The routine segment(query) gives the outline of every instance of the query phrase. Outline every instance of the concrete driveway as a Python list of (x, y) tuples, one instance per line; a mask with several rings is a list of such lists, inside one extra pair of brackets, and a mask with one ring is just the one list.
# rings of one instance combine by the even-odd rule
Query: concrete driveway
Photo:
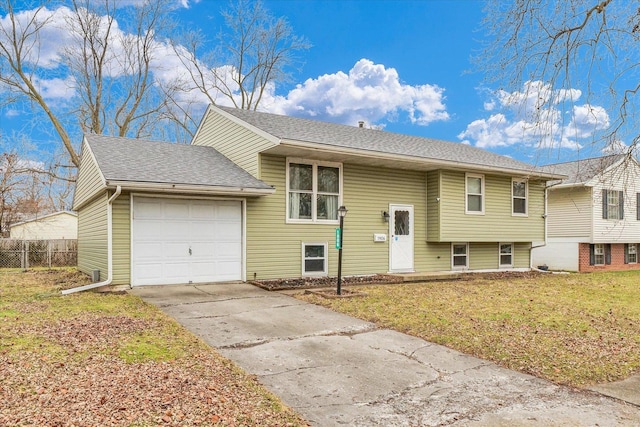
[(133, 289), (132, 293), (157, 306), (242, 368), (258, 377), (259, 381), (315, 426), (581, 426), (640, 426), (640, 407), (590, 391), (575, 390), (502, 368), (494, 364), (392, 330), (378, 329), (372, 324), (305, 303), (283, 294), (265, 291), (247, 283), (142, 287)]

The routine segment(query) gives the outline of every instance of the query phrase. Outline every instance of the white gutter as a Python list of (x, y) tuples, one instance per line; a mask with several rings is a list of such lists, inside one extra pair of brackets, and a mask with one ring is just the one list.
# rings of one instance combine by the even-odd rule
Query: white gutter
[(108, 188), (119, 187), (123, 187), (129, 191), (150, 191), (162, 193), (169, 193), (211, 195), (248, 197), (249, 196), (261, 196), (275, 194), (275, 188), (256, 188), (234, 187), (210, 186), (182, 184), (139, 182), (109, 180), (105, 182)]
[(113, 246), (112, 242), (113, 238), (112, 220), (112, 203), (121, 193), (121, 186), (118, 185), (114, 194), (108, 199), (107, 214), (107, 238), (108, 260), (107, 258), (108, 266), (108, 272), (107, 279), (103, 281), (69, 289), (62, 291), (62, 295), (67, 295), (72, 293), (84, 291), (110, 285), (113, 278)]

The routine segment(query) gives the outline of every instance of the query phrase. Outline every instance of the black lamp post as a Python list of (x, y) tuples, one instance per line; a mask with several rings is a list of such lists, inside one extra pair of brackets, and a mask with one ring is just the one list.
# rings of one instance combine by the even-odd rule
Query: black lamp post
[(338, 268), (337, 291), (337, 295), (341, 295), (342, 270), (342, 251), (344, 240), (343, 226), (344, 222), (344, 218), (348, 212), (347, 208), (343, 205), (338, 208), (339, 221), (340, 239), (340, 245), (338, 249), (339, 251)]

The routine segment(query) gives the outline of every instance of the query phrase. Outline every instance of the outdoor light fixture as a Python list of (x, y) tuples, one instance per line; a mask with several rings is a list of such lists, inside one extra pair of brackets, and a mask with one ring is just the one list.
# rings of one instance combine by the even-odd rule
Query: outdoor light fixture
[(344, 241), (343, 228), (344, 222), (344, 218), (349, 210), (343, 205), (338, 208), (339, 222), (339, 241), (340, 242), (336, 241), (336, 246), (339, 252), (338, 267), (337, 291), (337, 295), (341, 295), (342, 269), (342, 250)]
[(381, 214), (384, 222), (389, 222), (390, 215), (389, 214), (387, 211), (381, 211)]

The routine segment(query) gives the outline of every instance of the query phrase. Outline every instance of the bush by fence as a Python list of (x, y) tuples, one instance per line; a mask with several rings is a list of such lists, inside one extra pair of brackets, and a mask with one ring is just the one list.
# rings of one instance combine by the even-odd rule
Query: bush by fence
[(52, 267), (77, 266), (77, 239), (34, 240), (0, 239), (0, 268), (21, 268), (26, 269), (32, 267)]

